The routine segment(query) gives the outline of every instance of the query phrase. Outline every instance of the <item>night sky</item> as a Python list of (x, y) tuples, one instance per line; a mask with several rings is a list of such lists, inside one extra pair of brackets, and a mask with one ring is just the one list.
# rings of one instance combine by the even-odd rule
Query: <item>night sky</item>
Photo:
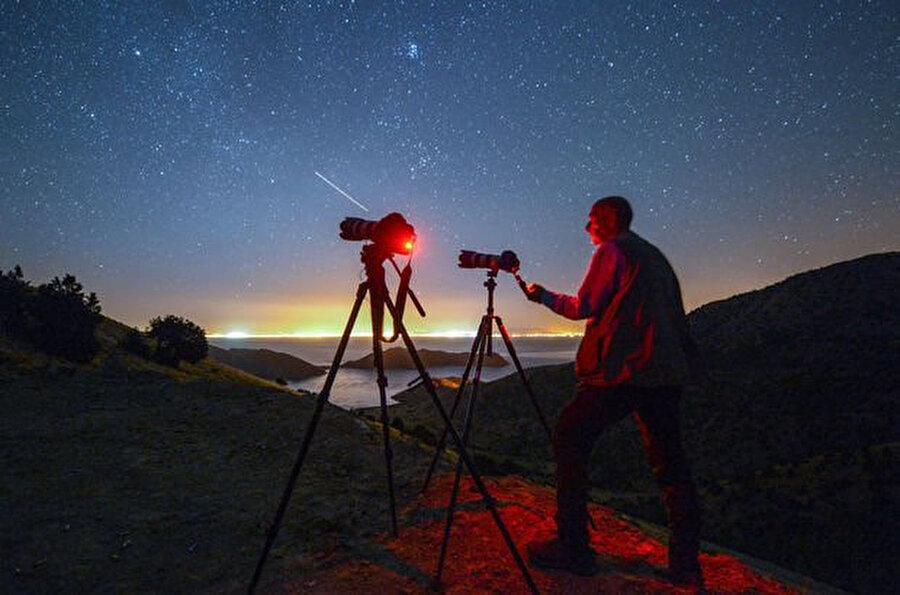
[[(390, 2), (19, 2), (2, 1), (0, 39), (0, 268), (23, 267), (26, 277), (40, 283), (69, 271), (99, 296), (106, 315), (143, 328), (154, 315), (185, 315), (211, 333), (333, 333), (341, 331), (361, 277), (359, 245), (338, 239), (338, 225), (346, 215), (374, 219), (398, 210), (416, 227), (419, 237), (412, 283), (429, 316), (406, 315), (409, 328), (420, 332), (473, 331), (485, 307), (484, 272), (456, 268), (458, 250), (517, 251), (525, 278), (559, 291), (575, 292), (593, 249), (583, 229), (589, 207), (600, 195), (623, 194), (635, 206), (634, 230), (663, 249), (680, 275), (687, 308), (769, 284), (791, 274), (873, 252), (900, 249), (900, 67), (900, 8), (896, 2)], [(524, 299), (510, 276), (501, 273), (496, 309), (512, 331), (577, 330), (581, 324), (568, 323)], [(364, 211), (317, 176), (317, 171), (370, 210)]]

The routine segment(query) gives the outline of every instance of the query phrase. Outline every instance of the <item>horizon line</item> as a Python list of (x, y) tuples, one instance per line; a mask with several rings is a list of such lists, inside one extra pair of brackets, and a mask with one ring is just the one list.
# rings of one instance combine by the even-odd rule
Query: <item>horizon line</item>
[[(317, 339), (342, 338), (343, 334), (337, 333), (267, 333), (257, 334), (238, 332), (231, 332), (227, 333), (208, 333), (206, 338), (223, 339)], [(562, 331), (558, 332), (550, 331), (526, 331), (522, 332), (509, 332), (510, 337), (527, 338), (573, 338), (582, 336), (583, 332)], [(475, 338), (476, 332), (471, 331), (450, 331), (442, 332), (409, 333), (410, 338)], [(350, 334), (350, 338), (372, 338), (371, 333), (359, 333), (355, 332)], [(496, 337), (501, 335), (495, 332)]]

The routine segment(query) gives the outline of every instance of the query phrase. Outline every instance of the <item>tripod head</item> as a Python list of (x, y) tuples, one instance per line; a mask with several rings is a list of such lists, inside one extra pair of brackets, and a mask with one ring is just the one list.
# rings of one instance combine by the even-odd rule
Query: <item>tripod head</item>
[[(343, 240), (372, 242), (363, 246), (361, 256), (371, 294), (373, 317), (379, 328), (373, 330), (384, 342), (394, 342), (398, 337), (398, 324), (394, 325), (394, 335), (389, 339), (385, 339), (382, 334), (384, 302), (389, 295), (385, 281), (383, 262), (389, 259), (400, 276), (400, 281), (396, 302), (396, 317), (402, 318), (407, 296), (411, 297), (421, 316), (426, 316), (421, 305), (408, 288), (412, 272), (410, 265), (412, 254), (416, 239), (415, 228), (399, 213), (393, 212), (378, 220), (368, 220), (352, 217), (345, 218), (340, 225), (340, 236)], [(393, 258), (395, 254), (408, 254), (410, 258), (402, 273)]]
[[(411, 299), (419, 315), (424, 318), (426, 314), (422, 306), (409, 286), (412, 274), (411, 263), (412, 253), (402, 271), (394, 259), (394, 251), (378, 243), (363, 245), (361, 252), (361, 258), (369, 287), (370, 295), (370, 306), (372, 310), (373, 334), (383, 342), (390, 343), (396, 341), (399, 336), (399, 330), (405, 308), (407, 297)], [(394, 302), (395, 306), (393, 333), (389, 339), (383, 336), (384, 311), (385, 300), (389, 298), (389, 291), (386, 283), (384, 265), (384, 260), (389, 260), (399, 276), (399, 284)]]

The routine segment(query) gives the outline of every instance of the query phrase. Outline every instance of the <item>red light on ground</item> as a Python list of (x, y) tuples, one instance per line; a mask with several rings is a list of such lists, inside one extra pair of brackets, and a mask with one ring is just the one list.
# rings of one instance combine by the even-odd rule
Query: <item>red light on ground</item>
[[(287, 590), (305, 591), (314, 583), (316, 592), (357, 592), (363, 584), (365, 592), (422, 592), (419, 568), (434, 568), (436, 546), (441, 540), (444, 528), (443, 515), (454, 478), (452, 472), (435, 476), (434, 486), (408, 509), (423, 506), (436, 514), (402, 528), (399, 540), (381, 535), (374, 541), (395, 556), (397, 563), (383, 564), (373, 559), (328, 556), (313, 565), (303, 565)], [(591, 503), (589, 510), (599, 529), (591, 533), (591, 545), (602, 555), (603, 571), (592, 577), (581, 577), (562, 572), (548, 572), (532, 568), (531, 573), (541, 592), (562, 593), (582, 592), (689, 593), (696, 589), (675, 587), (663, 578), (667, 562), (667, 545), (622, 518), (612, 509)], [(490, 515), (480, 506), (472, 510), (456, 510), (455, 531), (449, 543), (450, 562), (445, 566), (443, 580), (448, 592), (460, 593), (473, 592), (513, 593), (523, 591), (525, 585)], [(530, 540), (550, 537), (556, 531), (553, 514), (556, 504), (554, 491), (514, 476), (485, 478), (485, 482), (496, 501), (522, 504), (503, 508), (503, 520), (510, 532), (520, 543), (520, 552)], [(703, 552), (700, 559), (708, 592), (785, 595), (803, 592), (732, 554)], [(470, 477), (463, 475), (458, 504), (473, 504), (481, 500)]]

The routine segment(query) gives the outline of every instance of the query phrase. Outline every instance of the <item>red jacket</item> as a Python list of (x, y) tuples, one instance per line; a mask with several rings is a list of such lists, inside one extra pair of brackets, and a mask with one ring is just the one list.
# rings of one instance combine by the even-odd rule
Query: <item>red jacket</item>
[(628, 384), (647, 386), (680, 386), (699, 379), (702, 367), (696, 346), (690, 336), (677, 277), (663, 254), (654, 246), (630, 230), (599, 245), (594, 254), (577, 295), (572, 296), (545, 291), (542, 302), (555, 312), (570, 319), (587, 319), (585, 333), (578, 350), (576, 361), (576, 374), (583, 383), (601, 386)]

